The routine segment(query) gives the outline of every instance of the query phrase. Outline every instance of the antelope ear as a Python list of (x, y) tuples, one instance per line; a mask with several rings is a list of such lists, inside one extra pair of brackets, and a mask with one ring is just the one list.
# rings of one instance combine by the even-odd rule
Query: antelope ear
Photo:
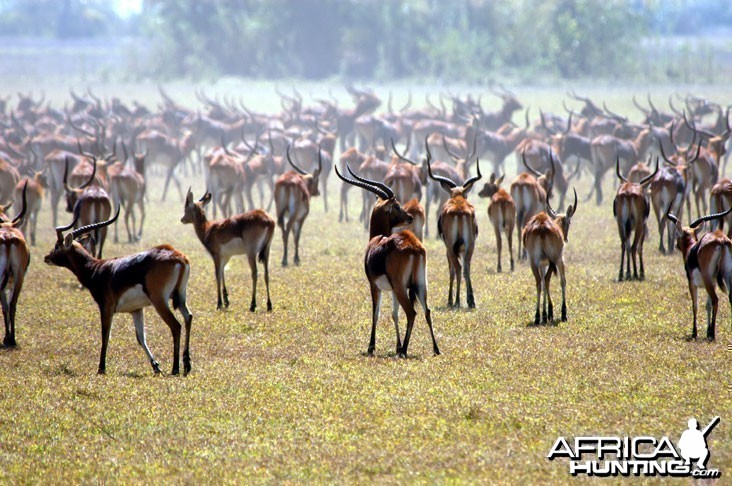
[(212, 196), (210, 192), (206, 192), (206, 194), (201, 198), (201, 202), (204, 207), (206, 205), (211, 202)]
[(505, 174), (501, 175), (496, 181), (497, 186), (498, 185), (502, 184), (503, 181), (505, 177)]
[(69, 248), (72, 246), (73, 240), (73, 236), (72, 232), (71, 232), (67, 234), (64, 239), (64, 246), (65, 248)]

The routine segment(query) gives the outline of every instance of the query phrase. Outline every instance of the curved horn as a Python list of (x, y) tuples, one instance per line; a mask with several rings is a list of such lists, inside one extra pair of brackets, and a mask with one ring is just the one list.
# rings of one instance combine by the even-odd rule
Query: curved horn
[(428, 170), (428, 174), (430, 178), (442, 184), (444, 184), (451, 188), (457, 187), (457, 184), (449, 178), (441, 176), (436, 176), (432, 173), (431, 166), (431, 158), (428, 154), (427, 162)]
[(403, 107), (399, 109), (399, 112), (402, 113), (406, 110), (410, 108), (412, 103), (412, 93), (410, 89), (408, 92), (408, 97), (407, 101)]
[(689, 227), (693, 229), (699, 225), (704, 222), (723, 217), (730, 213), (732, 211), (732, 207), (723, 212), (716, 213), (700, 217), (690, 223)]
[(677, 110), (674, 106), (672, 100), (672, 95), (669, 95), (668, 102), (671, 109), (673, 113), (680, 117), (681, 115), (682, 117), (682, 113)]
[(693, 159), (687, 161), (687, 165), (689, 165), (695, 162), (699, 159), (701, 147), (701, 140), (699, 144), (698, 144), (696, 153)]
[(603, 102), (603, 107), (606, 113), (607, 113), (613, 118), (614, 118), (619, 121), (626, 122), (628, 121), (627, 117), (624, 117), (620, 115), (609, 110), (604, 101)]
[(414, 166), (419, 165), (407, 158), (403, 155), (398, 152), (395, 146), (394, 140), (392, 137), (390, 140), (391, 142), (391, 146), (394, 153), (396, 154), (398, 158)]
[(677, 226), (680, 224), (678, 218), (674, 215), (670, 213), (671, 207), (673, 203), (674, 202), (670, 202), (665, 213), (666, 218), (671, 221)]
[(635, 107), (640, 111), (647, 116), (648, 115), (650, 114), (650, 110), (648, 110), (643, 107), (637, 102), (635, 94), (633, 94), (632, 99), (632, 101)]
[(319, 142), (318, 147), (318, 169), (317, 171), (319, 175), (322, 171), (322, 152), (321, 145)]
[[(577, 189), (573, 188), (574, 196), (574, 203), (568, 207), (566, 214), (567, 217), (571, 218), (576, 211), (578, 204), (578, 200), (576, 190)], [(547, 205), (549, 204), (547, 200)]]
[(221, 135), (221, 145), (226, 155), (230, 156), (234, 155), (230, 152), (226, 145), (224, 138), (224, 134), (222, 130)]
[(659, 161), (657, 156), (656, 161), (656, 167), (653, 173), (641, 179), (642, 180), (638, 183), (642, 186), (651, 181), (655, 176), (658, 172), (659, 168)]
[(671, 165), (676, 166), (677, 164), (669, 159), (666, 155), (663, 148), (663, 144), (662, 141), (659, 140), (659, 145), (661, 154), (664, 159), (667, 163)]
[(388, 198), (395, 197), (392, 189), (384, 183), (359, 176), (354, 172), (347, 163), (347, 169), (350, 174), (358, 181), (375, 187), (383, 191)]
[(120, 213), (121, 205), (118, 205), (116, 211), (115, 215), (110, 219), (105, 221), (94, 223), (78, 228), (72, 231), (72, 235), (74, 238), (80, 235), (109, 225), (116, 221)]
[(92, 133), (85, 129), (81, 127), (74, 124), (71, 117), (67, 117), (70, 126), (74, 129), (90, 137), (96, 137), (96, 134)]
[(569, 134), (572, 124), (573, 111), (571, 109), (570, 111), (566, 130), (562, 133), (565, 135)]
[(63, 186), (66, 192), (71, 192), (72, 190), (68, 185), (68, 181), (69, 157), (67, 156), (66, 155), (65, 160), (63, 178), (62, 177)]
[(28, 181), (26, 180), (23, 186), (22, 197), (22, 207), (20, 211), (12, 221), (12, 226), (16, 227), (21, 225), (26, 212), (27, 206), (27, 201), (26, 197)]
[(463, 188), (467, 190), (468, 189), (476, 182), (482, 178), (482, 175), (480, 171), (479, 160), (478, 158), (476, 161), (477, 175), (469, 179), (463, 184)]
[(544, 174), (542, 174), (537, 171), (532, 167), (530, 166), (525, 158), (525, 150), (523, 150), (521, 154), (522, 156), (522, 160), (524, 164), (531, 173), (537, 177), (539, 177)]
[(620, 171), (620, 161), (619, 156), (616, 156), (616, 172), (617, 176), (622, 182), (627, 183), (628, 183), (628, 179), (623, 176), (622, 175)]
[(294, 163), (291, 158), (290, 154), (291, 144), (288, 144), (286, 152), (287, 159), (290, 164), (299, 174), (304, 175), (308, 175), (308, 173)]
[(57, 236), (57, 241), (62, 241), (63, 237), (62, 232), (70, 229), (74, 227), (78, 220), (80, 216), (80, 212), (78, 210), (74, 212), (74, 217), (71, 223), (65, 226), (59, 226), (55, 228)]
[[(340, 173), (338, 169), (337, 164), (334, 164), (334, 169), (338, 177), (345, 182), (355, 186), (360, 187), (371, 192), (375, 194), (382, 199), (386, 200), (391, 198), (390, 196), (378, 187), (370, 185), (370, 184), (356, 180), (349, 179), (345, 177)], [(353, 174), (353, 173), (347, 165), (350, 173)]]
[(90, 177), (85, 183), (80, 186), (79, 185), (79, 189), (83, 189), (89, 187), (92, 183), (94, 180), (96, 174), (97, 166), (97, 159), (93, 157), (93, 168), (92, 173)]
[(444, 134), (445, 133), (441, 133), (442, 137), (443, 147), (448, 155), (453, 159), (457, 161), (457, 160), (461, 159), (458, 156), (451, 152), (446, 142), (446, 138)]

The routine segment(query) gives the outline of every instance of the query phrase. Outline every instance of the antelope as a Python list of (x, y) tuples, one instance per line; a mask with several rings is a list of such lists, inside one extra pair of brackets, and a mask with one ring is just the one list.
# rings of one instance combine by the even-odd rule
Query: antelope
[[(119, 162), (119, 166), (113, 165), (114, 169), (110, 171), (110, 194), (117, 204), (123, 206), (125, 211), (124, 220), (129, 243), (141, 239), (143, 226), (145, 218), (145, 207), (144, 203), (146, 186), (144, 175), (144, 154), (138, 155), (133, 152), (134, 169)], [(140, 216), (139, 231), (136, 227), (135, 205), (139, 208)], [(114, 242), (118, 242), (117, 222), (115, 222)], [(132, 229), (130, 229), (130, 217), (132, 221)]]
[(501, 229), (505, 232), (508, 245), (510, 260), (510, 268), (513, 273), (514, 269), (514, 260), (512, 248), (512, 243), (514, 226), (516, 219), (516, 208), (513, 200), (510, 194), (500, 187), (505, 175), (503, 175), (497, 179), (494, 173), (478, 194), (481, 198), (490, 197), (490, 202), (488, 208), (488, 216), (494, 228), (497, 245), (497, 272), (502, 273), (501, 258), (502, 246)]
[[(342, 172), (347, 164), (359, 167), (366, 159), (366, 155), (358, 151), (355, 147), (351, 147), (341, 154), (339, 162)], [(349, 222), (348, 211), (348, 198), (347, 194), (348, 190), (351, 186), (344, 183), (341, 188), (340, 195), (340, 199), (339, 222), (344, 221)]]
[[(319, 176), (322, 165), (322, 158), (318, 158), (318, 168), (310, 175), (293, 162), (290, 156), (290, 151), (288, 145), (287, 156), (288, 161), (295, 171), (289, 170), (277, 178), (275, 185), (275, 199), (277, 218), (277, 224), (282, 231), (284, 251), (282, 262), (282, 266), (288, 266), (288, 238), (290, 231), (293, 231), (295, 252), (294, 259), (295, 266), (300, 264), (299, 251), (299, 241), (303, 223), (309, 212), (310, 204), (310, 198), (320, 194), (318, 187)], [(287, 222), (284, 221), (287, 216)]]
[[(623, 263), (627, 259), (625, 280), (631, 279), (630, 267), (631, 257), (633, 264), (633, 279), (644, 280), (643, 245), (647, 230), (647, 220), (650, 210), (650, 205), (646, 192), (647, 185), (651, 182), (658, 172), (658, 159), (654, 172), (644, 177), (638, 182), (631, 182), (620, 174), (620, 162), (618, 157), (616, 164), (616, 175), (622, 182), (613, 201), (613, 214), (616, 219), (621, 245), (621, 257), (618, 281), (623, 281)], [(637, 255), (640, 262), (640, 277), (637, 270), (636, 259)], [(631, 246), (631, 234), (633, 234), (633, 241)]]
[[(651, 202), (656, 217), (659, 230), (659, 250), (662, 254), (666, 254), (666, 250), (664, 244), (664, 232), (668, 224), (664, 208), (671, 208), (671, 211), (678, 212), (682, 207), (686, 184), (681, 174), (674, 167), (663, 167), (659, 171), (650, 184)], [(673, 252), (673, 236), (671, 227), (669, 226), (667, 236), (667, 244), (669, 253)]]
[[(516, 210), (516, 224), (518, 235), (518, 257), (521, 259), (526, 257), (525, 250), (522, 253), (522, 238), (521, 233), (526, 223), (535, 215), (541, 211), (551, 194), (552, 182), (551, 171), (546, 174), (542, 175), (537, 178), (530, 174), (525, 172), (520, 173), (514, 180), (510, 187), (510, 195), (514, 202)], [(523, 158), (524, 163), (530, 171), (537, 173), (527, 165), (525, 158)]]
[(229, 151), (222, 140), (222, 150), (217, 150), (205, 156), (204, 160), (208, 165), (208, 184), (211, 188), (213, 200), (213, 218), (217, 217), (216, 209), (218, 205), (224, 218), (231, 216), (230, 198), (234, 197), (237, 212), (244, 213), (244, 204), (242, 192), (246, 181), (246, 172), (244, 168), (244, 159), (238, 155)]
[(464, 266), (464, 275), (466, 282), (466, 300), (469, 308), (475, 308), (475, 303), (470, 273), (470, 266), (476, 239), (478, 235), (478, 228), (475, 216), (475, 208), (467, 199), (467, 195), (474, 183), (482, 178), (480, 171), (479, 162), (477, 162), (477, 175), (469, 179), (461, 186), (447, 177), (433, 175), (430, 164), (431, 155), (427, 145), (427, 165), (430, 178), (440, 183), (441, 187), (450, 194), (450, 198), (441, 208), (437, 223), (438, 233), (446, 246), (448, 263), (450, 268), (450, 282), (447, 307), (453, 307), (453, 283), (457, 277), (454, 307), (459, 309), (460, 305), (461, 266), (460, 259), (462, 255), (462, 266)]
[[(392, 295), (392, 317), (396, 332), (396, 355), (401, 358), (406, 356), (416, 313), (413, 300), (418, 299), (424, 311), (432, 340), (434, 354), (439, 356), (440, 352), (435, 338), (430, 311), (427, 302), (426, 260), (426, 249), (411, 231), (393, 231), (412, 223), (412, 217), (400, 205), (390, 187), (382, 183), (362, 178), (354, 174), (347, 165), (349, 172), (354, 179), (345, 178), (335, 167), (337, 176), (343, 181), (371, 192), (379, 198), (375, 204), (370, 216), (370, 239), (367, 245), (364, 265), (367, 278), (369, 282), (372, 300), (372, 326), (367, 354), (373, 355), (375, 348), (375, 337), (376, 325), (379, 319), (382, 291), (390, 291)], [(398, 323), (398, 313), (400, 305), (407, 317), (407, 327), (403, 343), (400, 335)]]
[[(693, 175), (695, 162), (699, 161), (699, 156), (701, 152), (701, 141), (697, 147), (696, 154), (693, 158), (690, 158), (692, 145), (694, 145), (693, 139), (692, 142), (687, 148), (681, 148), (677, 147), (676, 154), (669, 157), (663, 149), (663, 145), (660, 145), (661, 155), (668, 165), (674, 168), (681, 176), (684, 182), (684, 188), (683, 199), (686, 200), (686, 209), (689, 215), (689, 219), (691, 219), (691, 200), (690, 195), (693, 182)], [(700, 208), (697, 205), (697, 210)]]
[(638, 152), (636, 147), (632, 141), (624, 140), (611, 135), (604, 134), (593, 138), (590, 143), (591, 156), (594, 173), (594, 181), (592, 189), (585, 200), (588, 201), (594, 192), (596, 197), (596, 204), (600, 205), (603, 199), (602, 190), (602, 180), (606, 172), (612, 168), (612, 163), (616, 158), (620, 158), (624, 165), (625, 170), (629, 169), (635, 162), (638, 157)]
[[(368, 156), (358, 168), (358, 173), (369, 179), (379, 181), (385, 180), (390, 164), (374, 156)], [(369, 222), (369, 217), (373, 205), (374, 199), (373, 195), (366, 190), (362, 191), (362, 209), (358, 220), (364, 223), (364, 229), (368, 230)], [(428, 234), (427, 220), (425, 218), (425, 234)]]
[(184, 138), (180, 140), (176, 139), (158, 131), (150, 129), (144, 131), (138, 135), (137, 140), (142, 151), (150, 154), (149, 164), (154, 165), (158, 164), (164, 166), (166, 174), (163, 192), (161, 200), (164, 201), (167, 194), (169, 184), (171, 180), (175, 183), (181, 197), (183, 197), (180, 181), (175, 173), (178, 166), (185, 158), (189, 151), (190, 136)]
[[(74, 219), (79, 226), (86, 226), (109, 217), (111, 213), (111, 201), (106, 191), (102, 187), (90, 185), (95, 181), (96, 165), (96, 159), (94, 159), (93, 170), (88, 180), (80, 186), (73, 189), (69, 187), (67, 178), (68, 172), (68, 158), (64, 173), (63, 183), (66, 194), (67, 207), (66, 211), (80, 217)], [(106, 239), (107, 225), (95, 227), (89, 248), (97, 258), (101, 258), (104, 243)]]
[[(722, 212), (722, 207), (732, 207), (732, 181), (728, 178), (724, 178), (712, 187), (710, 194), (710, 212), (715, 213)], [(718, 229), (723, 230), (726, 221), (728, 227), (726, 235), (732, 238), (732, 217), (728, 214), (727, 216), (718, 218), (711, 221), (711, 227), (713, 231)]]
[(715, 326), (718, 307), (718, 298), (715, 291), (715, 281), (728, 296), (732, 308), (732, 241), (719, 230), (706, 233), (700, 239), (698, 235), (704, 222), (724, 217), (732, 211), (732, 207), (723, 212), (700, 217), (690, 223), (689, 228), (682, 228), (681, 222), (667, 210), (666, 216), (674, 224), (677, 247), (682, 254), (692, 303), (693, 323), (691, 339), (697, 339), (697, 298), (698, 288), (703, 286), (708, 294), (707, 305), (707, 339), (713, 342), (715, 338)]
[(8, 161), (0, 157), (0, 203), (12, 200), (15, 187), (21, 178), (17, 168)]
[(161, 245), (133, 255), (109, 259), (98, 259), (88, 252), (75, 238), (109, 225), (118, 218), (120, 210), (119, 205), (113, 218), (74, 229), (64, 236), (63, 232), (75, 226), (79, 218), (78, 214), (68, 226), (56, 227), (57, 240), (54, 247), (44, 259), (46, 264), (69, 269), (83, 286), (88, 289), (99, 308), (102, 334), (102, 343), (98, 370), (98, 374), (106, 373), (106, 356), (113, 316), (117, 313), (131, 313), (138, 342), (144, 350), (156, 375), (162, 371), (147, 345), (145, 334), (144, 307), (152, 305), (171, 331), (174, 345), (172, 374), (176, 376), (179, 372), (181, 325), (169, 307), (169, 301), (183, 316), (185, 327), (185, 344), (183, 352), (184, 375), (191, 371), (189, 344), (192, 316), (186, 304), (186, 291), (190, 270), (190, 263), (186, 255), (169, 245)]
[(385, 184), (393, 188), (398, 201), (406, 201), (412, 198), (422, 199), (422, 187), (425, 181), (423, 180), (421, 170), (416, 163), (397, 151), (392, 138), (392, 148), (394, 155), (384, 180)]
[[(534, 324), (545, 323), (553, 321), (553, 306), (550, 294), (550, 280), (553, 272), (559, 274), (562, 293), (561, 322), (567, 322), (565, 266), (563, 256), (564, 243), (568, 241), (568, 235), (571, 219), (577, 208), (577, 197), (575, 189), (574, 194), (574, 203), (568, 207), (566, 214), (557, 215), (547, 200), (546, 207), (547, 212), (540, 212), (530, 219), (523, 230), (522, 236), (524, 245), (528, 253), (531, 267), (536, 283), (536, 308)], [(543, 306), (543, 311), (540, 315), (540, 305), (542, 290), (544, 295)]]
[(412, 222), (406, 227), (421, 241), (423, 241), (425, 224), (426, 222), (426, 215), (424, 207), (420, 203), (418, 199), (414, 198), (402, 205), (402, 208), (413, 217)]
[[(28, 225), (30, 225), (30, 238), (31, 246), (35, 246), (36, 242), (36, 233), (38, 214), (41, 208), (45, 188), (48, 186), (46, 177), (43, 171), (35, 172), (32, 178), (24, 178), (15, 186), (14, 201), (17, 207), (22, 200), (22, 198), (27, 196), (27, 206), (26, 205), (27, 217), (23, 218), (19, 226), (20, 231), (25, 235), (27, 230)], [(25, 193), (27, 189), (27, 195)]]
[(27, 181), (22, 189), (22, 200), (23, 204), (19, 212), (11, 222), (0, 216), (0, 301), (2, 306), (5, 328), (5, 334), (3, 342), (5, 347), (16, 347), (15, 330), (15, 320), (17, 304), (24, 281), (25, 275), (30, 262), (30, 251), (23, 234), (19, 229), (23, 223), (27, 208), (26, 201)]
[(212, 199), (211, 193), (207, 192), (197, 202), (193, 202), (193, 195), (189, 187), (184, 206), (184, 214), (180, 222), (184, 224), (192, 224), (199, 239), (213, 259), (217, 284), (217, 310), (229, 306), (228, 292), (225, 283), (225, 268), (232, 256), (246, 253), (252, 276), (252, 298), (249, 311), (255, 311), (256, 307), (257, 269), (256, 260), (264, 265), (264, 277), (267, 294), (267, 312), (272, 310), (269, 287), (269, 255), (276, 222), (262, 210), (254, 210), (225, 219), (213, 221), (207, 221), (204, 208)]

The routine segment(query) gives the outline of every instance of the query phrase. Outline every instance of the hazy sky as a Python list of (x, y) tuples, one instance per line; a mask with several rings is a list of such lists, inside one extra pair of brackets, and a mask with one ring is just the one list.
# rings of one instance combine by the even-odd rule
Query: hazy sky
[(121, 17), (126, 17), (132, 14), (141, 12), (142, 4), (143, 0), (114, 0), (115, 9)]

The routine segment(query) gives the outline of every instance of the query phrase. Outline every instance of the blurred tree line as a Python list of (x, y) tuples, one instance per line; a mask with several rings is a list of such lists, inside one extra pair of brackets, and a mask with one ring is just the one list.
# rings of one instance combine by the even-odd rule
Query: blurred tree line
[(157, 76), (170, 76), (203, 73), (266, 77), (300, 77), (317, 79), (338, 76), (353, 78), (386, 79), (409, 77), (430, 77), (450, 81), (480, 82), (493, 70), (522, 69), (567, 77), (603, 76), (632, 68), (632, 46), (643, 33), (642, 15), (633, 2), (606, 0), (522, 0), (507, 2), (484, 0), (391, 0), (246, 0), (224, 1), (179, 0), (175, 1), (151, 1), (146, 4), (144, 31), (155, 40)]
[(449, 0), (144, 0), (141, 13), (122, 19), (116, 13), (113, 2), (101, 0), (0, 0), (0, 31), (5, 35), (24, 35), (74, 37), (128, 34), (144, 38), (148, 62), (136, 62), (137, 75), (162, 78), (234, 75), (265, 78), (294, 77), (317, 79), (336, 77), (365, 79), (434, 78), (450, 82), (485, 82), (496, 72), (534, 79), (542, 75), (567, 78), (586, 77), (627, 77), (638, 71), (640, 39), (654, 33), (680, 33), (708, 26), (710, 18), (718, 22), (732, 21), (732, 6), (705, 0)]

